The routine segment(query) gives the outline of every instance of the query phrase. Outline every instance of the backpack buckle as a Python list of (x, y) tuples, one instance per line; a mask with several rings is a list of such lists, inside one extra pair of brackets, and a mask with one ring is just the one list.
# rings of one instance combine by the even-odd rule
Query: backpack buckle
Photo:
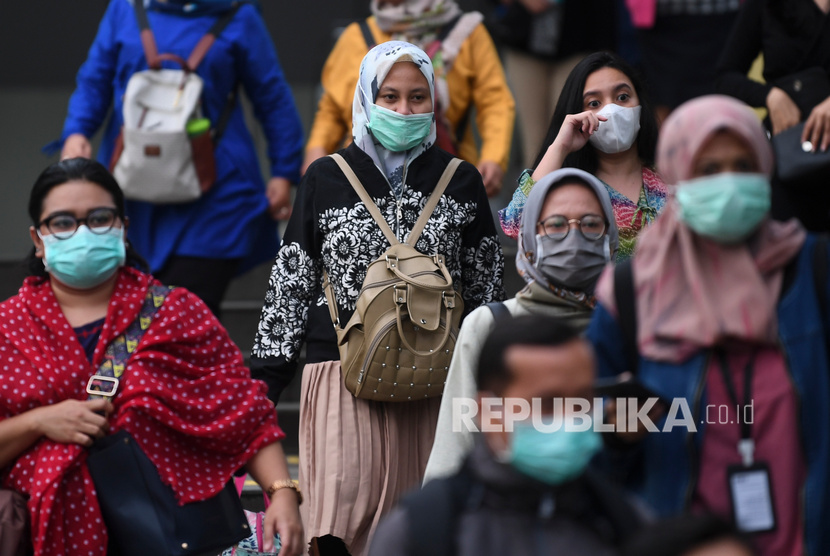
[(395, 255), (390, 255), (388, 254), (384, 256), (387, 264), (387, 269), (391, 270), (394, 269), (398, 268), (398, 257)]
[(455, 306), (455, 298), (454, 294), (452, 295), (448, 295), (447, 291), (442, 291), (441, 296), (442, 296), (442, 300), (445, 306), (449, 309), (453, 309)]
[(113, 377), (109, 377), (101, 375), (94, 375), (89, 378), (88, 383), (86, 388), (86, 392), (91, 395), (106, 397), (110, 398), (114, 397), (118, 389), (119, 383), (119, 379)]

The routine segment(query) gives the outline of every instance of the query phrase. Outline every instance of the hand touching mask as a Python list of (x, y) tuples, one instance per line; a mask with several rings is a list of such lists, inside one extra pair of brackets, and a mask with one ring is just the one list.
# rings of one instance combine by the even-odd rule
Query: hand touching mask
[(637, 138), (640, 127), (640, 120), (641, 106), (625, 107), (611, 103), (603, 107), (596, 115), (608, 118), (600, 123), (599, 127), (589, 139), (590, 143), (600, 151), (610, 154), (626, 151), (633, 145)]

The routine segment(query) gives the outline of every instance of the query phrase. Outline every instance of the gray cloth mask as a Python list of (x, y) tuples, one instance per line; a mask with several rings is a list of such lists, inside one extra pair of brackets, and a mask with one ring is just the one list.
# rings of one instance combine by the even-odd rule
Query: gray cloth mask
[(611, 258), (609, 238), (607, 234), (596, 240), (587, 240), (578, 229), (571, 229), (567, 236), (561, 240), (552, 239), (544, 235), (536, 235), (537, 252), (535, 257), (537, 269), (553, 284), (565, 288), (592, 294), (601, 273)]

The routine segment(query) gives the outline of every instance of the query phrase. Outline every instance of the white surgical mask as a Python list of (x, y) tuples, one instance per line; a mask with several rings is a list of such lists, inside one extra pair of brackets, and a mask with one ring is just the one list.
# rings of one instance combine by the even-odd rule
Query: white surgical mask
[(610, 154), (626, 151), (632, 146), (637, 138), (640, 127), (640, 120), (641, 106), (625, 107), (612, 103), (602, 108), (596, 115), (606, 117), (607, 121), (600, 121), (599, 127), (589, 139), (590, 143), (600, 151)]

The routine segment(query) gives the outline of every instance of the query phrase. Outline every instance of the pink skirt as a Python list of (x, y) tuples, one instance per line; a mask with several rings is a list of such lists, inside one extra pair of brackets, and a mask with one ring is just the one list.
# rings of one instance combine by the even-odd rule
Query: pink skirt
[(299, 441), (300, 459), (298, 481), (306, 499), (300, 509), (308, 543), (312, 538), (329, 535), (341, 538), (353, 556), (361, 556), (367, 553), (371, 538), (382, 516), (395, 506), (401, 495), (420, 485), (433, 442), (441, 397), (416, 402), (384, 403), (357, 399), (344, 388), (339, 360), (306, 365), (302, 377)]

